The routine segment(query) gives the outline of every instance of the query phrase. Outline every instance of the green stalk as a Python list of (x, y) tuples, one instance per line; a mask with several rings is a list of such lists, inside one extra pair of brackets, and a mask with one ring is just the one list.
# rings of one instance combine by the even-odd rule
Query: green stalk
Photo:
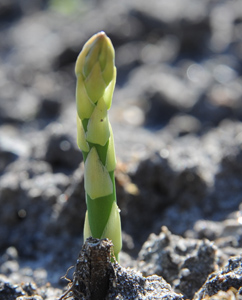
[(114, 253), (117, 259), (122, 246), (120, 218), (119, 210), (117, 205), (114, 172), (116, 161), (112, 129), (108, 119), (108, 111), (111, 105), (113, 93), (116, 81), (116, 68), (114, 64), (114, 49), (110, 40), (104, 32), (99, 32), (87, 41), (77, 59), (75, 70), (77, 81), (76, 93), (77, 111), (77, 142), (79, 147), (82, 151), (85, 165), (85, 186), (87, 210), (84, 227), (84, 240), (90, 236), (97, 238), (109, 238), (114, 243)]

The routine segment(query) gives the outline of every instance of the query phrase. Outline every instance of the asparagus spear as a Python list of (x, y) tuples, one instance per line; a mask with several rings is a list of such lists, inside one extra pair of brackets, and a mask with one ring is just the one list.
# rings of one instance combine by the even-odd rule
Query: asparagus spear
[(84, 227), (84, 240), (90, 236), (97, 238), (108, 238), (113, 241), (114, 249), (114, 253), (117, 260), (122, 246), (120, 217), (116, 199), (115, 180), (114, 173), (116, 162), (114, 143), (112, 129), (108, 119), (108, 111), (111, 105), (113, 93), (116, 81), (116, 68), (114, 64), (115, 53), (111, 41), (104, 32), (99, 32), (93, 36), (87, 41), (79, 55), (76, 62), (75, 71), (77, 79), (76, 93), (77, 115), (77, 143), (83, 154), (83, 158), (85, 163), (85, 173), (84, 171), (86, 200), (87, 208)]

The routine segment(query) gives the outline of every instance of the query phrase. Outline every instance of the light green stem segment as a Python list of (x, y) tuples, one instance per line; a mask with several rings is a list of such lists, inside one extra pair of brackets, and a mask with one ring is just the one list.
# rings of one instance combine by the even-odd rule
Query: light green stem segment
[(90, 236), (97, 238), (107, 238), (111, 239), (114, 245), (114, 253), (117, 259), (122, 246), (120, 217), (116, 199), (114, 171), (116, 164), (115, 150), (112, 129), (108, 119), (108, 111), (111, 105), (113, 93), (116, 81), (116, 68), (114, 64), (114, 49), (110, 40), (104, 32), (99, 32), (87, 41), (77, 59), (75, 70), (77, 81), (76, 93), (77, 113), (77, 142), (79, 147), (82, 151), (85, 164), (85, 186), (87, 209), (84, 227), (84, 240)]

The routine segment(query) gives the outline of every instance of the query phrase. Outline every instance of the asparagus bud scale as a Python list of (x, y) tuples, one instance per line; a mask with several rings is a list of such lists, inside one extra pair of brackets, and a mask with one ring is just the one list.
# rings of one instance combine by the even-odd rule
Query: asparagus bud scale
[(77, 59), (75, 69), (77, 80), (76, 93), (77, 115), (77, 143), (82, 152), (85, 165), (84, 177), (87, 209), (84, 227), (84, 240), (91, 236), (95, 238), (109, 238), (114, 243), (114, 254), (117, 259), (122, 246), (120, 217), (116, 199), (116, 194), (114, 173), (116, 162), (114, 143), (112, 129), (108, 117), (108, 111), (111, 105), (116, 81), (116, 68), (114, 64), (115, 53), (111, 41), (104, 32), (99, 32), (93, 36), (87, 41)]

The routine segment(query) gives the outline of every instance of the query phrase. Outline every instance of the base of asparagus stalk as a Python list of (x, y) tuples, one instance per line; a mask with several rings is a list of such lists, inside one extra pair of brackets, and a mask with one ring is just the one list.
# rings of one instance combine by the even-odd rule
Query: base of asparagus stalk
[(111, 241), (107, 239), (95, 239), (90, 236), (85, 242), (79, 255), (75, 268), (73, 279), (69, 284), (69, 288), (63, 296), (58, 300), (65, 300), (69, 299), (80, 300), (103, 300), (126, 299), (134, 300), (138, 299), (142, 300), (153, 299), (184, 300), (183, 296), (174, 292), (169, 284), (161, 277), (155, 275), (144, 278), (140, 272), (125, 268), (119, 265), (117, 261), (113, 261), (113, 254), (112, 252), (113, 246)]
[(79, 255), (76, 266), (74, 274), (74, 278), (67, 291), (60, 299), (68, 299), (71, 295), (75, 300), (79, 299), (102, 300), (106, 299), (112, 280), (114, 277), (114, 269), (111, 260), (113, 261), (113, 255), (111, 254), (113, 246), (112, 242), (107, 239), (95, 239), (91, 237), (86, 240), (86, 241)]

